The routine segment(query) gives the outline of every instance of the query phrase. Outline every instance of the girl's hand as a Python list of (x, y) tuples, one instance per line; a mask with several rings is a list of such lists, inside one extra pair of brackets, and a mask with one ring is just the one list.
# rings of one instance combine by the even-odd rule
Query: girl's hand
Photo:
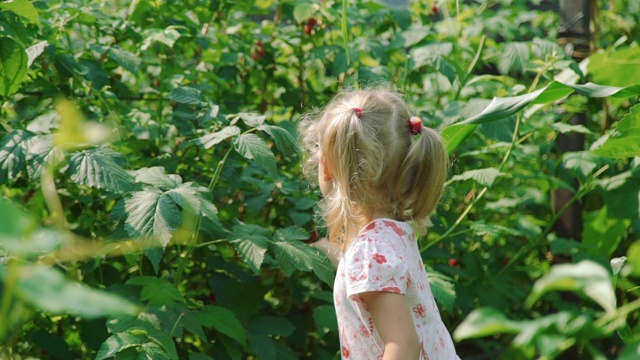
[(320, 250), (328, 257), (334, 268), (336, 268), (339, 262), (340, 254), (340, 250), (330, 243), (326, 237), (315, 242), (310, 244), (311, 246), (315, 247)]
[(402, 359), (402, 360), (413, 359), (419, 359), (420, 353), (420, 346), (419, 339), (416, 332), (410, 308), (407, 302), (405, 295), (401, 294), (386, 292), (367, 292), (358, 294), (367, 306), (371, 314), (375, 326), (379, 334), (385, 345), (383, 360)]

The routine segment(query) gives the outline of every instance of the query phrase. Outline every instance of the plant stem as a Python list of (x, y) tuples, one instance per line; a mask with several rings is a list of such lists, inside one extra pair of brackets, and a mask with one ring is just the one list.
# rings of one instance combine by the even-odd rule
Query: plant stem
[(174, 324), (170, 332), (169, 337), (172, 338), (177, 328), (177, 327), (181, 320), (185, 315), (185, 314), (183, 311), (179, 316), (175, 323)]

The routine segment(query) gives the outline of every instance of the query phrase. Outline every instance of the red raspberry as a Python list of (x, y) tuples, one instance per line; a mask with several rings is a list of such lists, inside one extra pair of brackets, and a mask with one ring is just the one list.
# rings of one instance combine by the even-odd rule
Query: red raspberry
[(440, 12), (439, 11), (438, 7), (434, 4), (431, 8), (433, 14), (436, 15)]
[(451, 267), (458, 267), (459, 265), (459, 261), (457, 259), (453, 258), (450, 258), (448, 262)]

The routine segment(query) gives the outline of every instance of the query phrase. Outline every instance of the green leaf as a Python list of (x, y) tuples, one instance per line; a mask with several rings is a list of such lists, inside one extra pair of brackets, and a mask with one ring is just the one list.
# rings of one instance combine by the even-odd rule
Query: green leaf
[(28, 56), (24, 48), (18, 42), (11, 38), (7, 37), (2, 37), (0, 40), (0, 97), (6, 97), (11, 95), (18, 90), (27, 72)]
[(493, 183), (497, 177), (505, 175), (495, 168), (487, 168), (485, 169), (468, 170), (459, 175), (456, 175), (451, 178), (450, 181), (462, 181), (472, 179), (477, 182), (481, 185), (490, 187)]
[(640, 83), (640, 47), (636, 46), (631, 46), (626, 48), (622, 48), (614, 52), (610, 51), (592, 54), (589, 58), (589, 62), (587, 66), (588, 72), (594, 81), (601, 84), (615, 86), (628, 86)]
[(260, 359), (267, 360), (278, 360), (276, 351), (275, 342), (271, 337), (264, 335), (259, 335), (249, 334), (248, 342), (251, 352), (255, 354), (259, 354)]
[(335, 309), (334, 305), (321, 305), (313, 308), (313, 318), (317, 328), (321, 335), (324, 335), (331, 331), (336, 332), (338, 331), (338, 327)]
[(135, 348), (145, 343), (147, 340), (146, 336), (142, 335), (135, 335), (129, 332), (122, 332), (113, 335), (106, 340), (101, 346), (96, 355), (95, 360), (104, 360), (113, 357), (120, 352), (129, 348)]
[(130, 236), (153, 238), (163, 247), (168, 244), (172, 236), (172, 231), (178, 228), (182, 221), (182, 215), (176, 204), (170, 196), (156, 189), (151, 188), (147, 188), (142, 191), (134, 192), (130, 198), (125, 199), (124, 203), (124, 207), (126, 214), (125, 229)]
[(132, 53), (126, 50), (120, 48), (116, 46), (110, 46), (107, 51), (110, 57), (119, 65), (126, 70), (130, 72), (134, 75), (137, 75), (142, 61), (139, 57)]
[(31, 46), (25, 50), (28, 57), (27, 67), (30, 68), (36, 58), (43, 54), (49, 44), (46, 40), (37, 43)]
[(23, 18), (29, 22), (36, 25), (40, 25), (39, 15), (37, 10), (30, 0), (13, 0), (11, 1), (0, 2), (0, 11), (5, 11), (3, 10), (11, 11)]
[(431, 65), (432, 67), (437, 58), (441, 58), (450, 55), (453, 49), (453, 43), (433, 43), (427, 45), (412, 49), (410, 53), (412, 62), (412, 70), (418, 69), (426, 65)]
[(124, 161), (123, 155), (107, 147), (99, 147), (88, 150), (84, 150), (78, 153), (71, 155), (69, 162), (69, 172), (73, 181), (77, 183), (91, 187), (103, 189), (115, 193), (125, 193), (133, 190), (133, 186), (134, 178), (117, 164)]
[(288, 336), (292, 335), (295, 330), (295, 326), (290, 321), (283, 317), (262, 315), (264, 316), (258, 316), (252, 319), (249, 325), (249, 332), (256, 335)]
[(548, 273), (538, 280), (535, 283), (532, 291), (527, 299), (525, 304), (530, 307), (543, 295), (548, 292), (555, 291), (571, 291), (589, 298), (596, 302), (608, 313), (615, 311), (615, 295), (613, 290), (609, 272), (599, 264), (589, 260), (584, 260), (576, 264), (568, 264), (554, 265)]
[(640, 215), (640, 167), (633, 171), (626, 171), (607, 179), (604, 179), (599, 182), (605, 202), (608, 208), (608, 217), (628, 219), (637, 219)]
[(276, 230), (273, 243), (275, 255), (281, 268), (289, 276), (294, 270), (307, 271), (314, 271), (321, 279), (329, 284), (333, 281), (333, 272), (328, 258), (320, 255), (316, 249), (304, 243), (303, 240), (308, 239), (308, 233), (301, 228), (292, 227)]
[(468, 339), (484, 337), (499, 334), (517, 334), (520, 330), (520, 324), (505, 317), (505, 315), (495, 309), (484, 307), (472, 311), (454, 331), (453, 337), (456, 341), (460, 341)]
[(126, 282), (126, 284), (143, 286), (140, 296), (140, 300), (147, 301), (151, 305), (156, 305), (160, 306), (165, 305), (171, 308), (175, 307), (177, 302), (186, 302), (184, 298), (177, 288), (166, 279), (147, 276), (138, 276), (132, 278)]
[(166, 175), (164, 167), (160, 166), (155, 167), (147, 168), (141, 168), (137, 170), (132, 172), (136, 182), (151, 185), (163, 190), (173, 189), (179, 186), (183, 182), (180, 176), (172, 174)]
[(592, 151), (597, 155), (615, 158), (624, 158), (640, 156), (640, 105), (635, 105), (628, 114), (623, 117), (609, 136), (602, 146)]
[(233, 126), (228, 126), (219, 131), (201, 137), (192, 141), (199, 145), (203, 148), (208, 150), (215, 145), (231, 137), (234, 137), (240, 135), (240, 128)]
[(61, 147), (54, 145), (53, 139), (52, 135), (36, 135), (29, 141), (28, 152), (26, 159), (27, 165), (27, 172), (29, 177), (32, 181), (37, 180), (41, 177), (43, 170), (48, 166), (59, 164), (65, 159), (65, 154)]
[(611, 218), (607, 216), (607, 206), (603, 206), (600, 210), (592, 212), (586, 212), (584, 215), (584, 228), (582, 234), (582, 240), (588, 253), (609, 258), (618, 247), (619, 244), (631, 224), (631, 220), (627, 219)]
[(571, 133), (592, 134), (592, 132), (583, 125), (572, 125), (560, 122), (552, 124), (552, 128), (562, 134), (569, 133)]
[(25, 167), (28, 150), (29, 141), (34, 137), (34, 134), (30, 132), (22, 130), (13, 130), (4, 136), (4, 137), (0, 143), (0, 184), (4, 184), (14, 180)]
[(640, 241), (634, 241), (629, 247), (627, 251), (627, 260), (631, 268), (631, 273), (635, 276), (640, 276)]
[(427, 272), (432, 293), (437, 303), (449, 311), (453, 311), (456, 298), (456, 293), (453, 279), (443, 274), (437, 272), (428, 268)]
[(342, 11), (341, 28), (344, 46), (347, 62), (348, 65), (350, 62), (350, 55), (349, 44), (348, 33), (347, 10), (347, 0), (342, 0)]
[(600, 158), (592, 153), (585, 151), (577, 151), (575, 152), (567, 152), (563, 154), (562, 161), (565, 168), (572, 170), (576, 173), (581, 175), (584, 177), (588, 177), (596, 168), (599, 164)]
[(442, 130), (442, 135), (447, 145), (447, 151), (450, 153), (454, 151), (475, 131), (475, 127), (470, 127), (471, 123), (475, 125), (496, 121), (507, 118), (521, 110), (526, 106), (532, 103), (537, 104), (550, 103), (561, 99), (569, 95), (574, 91), (589, 97), (606, 97), (611, 96), (617, 98), (624, 98), (640, 94), (640, 84), (631, 86), (624, 88), (610, 87), (589, 83), (582, 85), (578, 85), (564, 84), (554, 80), (551, 84), (546, 87), (530, 93), (518, 96), (501, 98), (496, 97), (478, 114), (461, 122), (450, 125)]
[(520, 42), (512, 42), (505, 44), (505, 45), (498, 63), (498, 71), (502, 74), (508, 74), (510, 70), (517, 69), (520, 73), (524, 74), (528, 65), (530, 52), (528, 43)]
[(190, 87), (186, 86), (182, 86), (171, 90), (167, 97), (170, 101), (171, 100), (175, 101), (179, 103), (193, 105), (199, 105), (203, 104), (202, 94), (200, 90)]
[(247, 346), (247, 338), (245, 330), (235, 313), (225, 308), (218, 306), (208, 305), (203, 308), (200, 320), (202, 325), (208, 328), (212, 328), (221, 333), (235, 340), (243, 346)]
[(40, 310), (54, 315), (65, 314), (72, 314), (87, 319), (102, 317), (110, 315), (131, 314), (138, 311), (137, 306), (115, 295), (68, 281), (62, 273), (52, 268), (40, 265), (22, 265), (8, 271), (16, 271), (16, 280), (15, 291), (18, 298)]
[(10, 200), (0, 197), (0, 218), (3, 219), (3, 224), (0, 228), (0, 240), (9, 240), (13, 239), (18, 240), (24, 236), (32, 221), (23, 210)]
[(170, 26), (165, 29), (160, 29), (154, 28), (145, 30), (142, 35), (144, 39), (142, 42), (141, 49), (143, 51), (150, 47), (154, 42), (159, 42), (171, 48), (173, 47), (175, 43), (180, 37), (180, 33), (176, 30), (174, 26)]
[(273, 139), (278, 150), (281, 151), (284, 156), (293, 156), (299, 152), (299, 148), (297, 142), (289, 132), (281, 127), (277, 126), (269, 125), (261, 125), (257, 128), (269, 134)]
[(619, 360), (637, 360), (640, 356), (640, 341), (636, 341), (635, 343), (626, 345), (620, 354), (620, 356), (616, 359)]
[(241, 155), (250, 160), (253, 159), (259, 165), (267, 170), (273, 175), (277, 174), (276, 160), (274, 154), (264, 140), (254, 134), (244, 134), (234, 139), (234, 144), (236, 149)]
[(300, 24), (306, 22), (310, 18), (314, 17), (317, 12), (319, 11), (320, 7), (318, 4), (312, 3), (299, 3), (294, 6), (293, 12), (293, 16), (296, 22)]
[(233, 226), (232, 232), (228, 237), (229, 242), (233, 244), (239, 254), (252, 270), (257, 274), (264, 259), (267, 248), (269, 244), (269, 239), (267, 238), (268, 230), (256, 225), (237, 222)]

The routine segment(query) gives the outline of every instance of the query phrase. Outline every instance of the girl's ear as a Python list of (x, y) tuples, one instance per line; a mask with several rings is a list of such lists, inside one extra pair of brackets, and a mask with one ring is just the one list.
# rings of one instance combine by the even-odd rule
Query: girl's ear
[(320, 154), (319, 159), (319, 165), (321, 168), (321, 174), (325, 182), (329, 182), (333, 180), (333, 174), (327, 162), (325, 157)]

